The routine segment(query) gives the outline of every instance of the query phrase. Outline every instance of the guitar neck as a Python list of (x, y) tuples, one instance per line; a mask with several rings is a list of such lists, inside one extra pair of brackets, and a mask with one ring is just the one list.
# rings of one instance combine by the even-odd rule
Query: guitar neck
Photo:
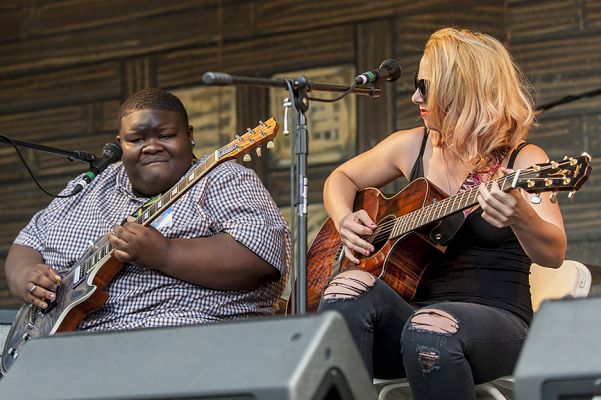
[[(479, 187), (471, 189), (446, 198), (397, 218), (391, 231), (390, 239), (394, 239), (406, 233), (444, 218), (455, 213), (471, 207), (478, 203), (477, 199)], [(515, 187), (515, 181), (519, 175), (519, 170), (497, 179), (485, 183), (486, 189), (491, 190), (495, 181), (502, 191), (508, 191)]]

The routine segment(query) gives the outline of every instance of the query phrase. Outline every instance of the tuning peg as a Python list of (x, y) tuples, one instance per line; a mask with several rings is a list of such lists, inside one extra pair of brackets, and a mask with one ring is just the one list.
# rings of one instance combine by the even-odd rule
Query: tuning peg
[(574, 201), (575, 195), (576, 194), (576, 190), (573, 190), (568, 193), (568, 200), (570, 201)]
[(251, 154), (246, 154), (245, 156), (244, 154), (243, 161), (246, 162), (250, 162), (252, 159), (250, 155)]
[(257, 147), (256, 149), (256, 153), (258, 157), (261, 157), (262, 155), (262, 151), (261, 147)]
[(539, 204), (541, 203), (541, 199), (539, 194), (537, 192), (530, 197), (530, 202), (533, 204)]
[(264, 122), (260, 120), (259, 123), (260, 126), (264, 128), (267, 128), (267, 124)]
[(557, 199), (558, 191), (556, 190), (551, 193), (550, 198), (549, 198), (552, 203), (557, 203)]
[(275, 146), (273, 141), (268, 141), (267, 146), (266, 144), (267, 149), (273, 149)]
[(242, 137), (239, 135), (237, 135), (235, 136), (238, 141), (243, 141)]
[(559, 165), (560, 164), (556, 161), (551, 161), (551, 166), (553, 169), (557, 169)]
[(581, 155), (585, 157), (586, 158), (588, 162), (590, 162), (592, 158), (588, 153), (584, 152)]

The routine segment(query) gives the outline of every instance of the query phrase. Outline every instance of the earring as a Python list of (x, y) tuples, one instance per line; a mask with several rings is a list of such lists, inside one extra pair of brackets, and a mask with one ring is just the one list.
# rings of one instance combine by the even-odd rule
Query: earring
[(191, 139), (190, 141), (193, 146), (195, 146), (195, 142), (194, 139)]

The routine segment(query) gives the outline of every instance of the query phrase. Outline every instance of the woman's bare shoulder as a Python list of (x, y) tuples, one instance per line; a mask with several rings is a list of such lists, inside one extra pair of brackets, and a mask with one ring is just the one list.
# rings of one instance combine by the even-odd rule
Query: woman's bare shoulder
[(515, 160), (514, 169), (520, 169), (527, 168), (537, 163), (545, 163), (548, 159), (548, 155), (542, 148), (535, 144), (529, 143), (520, 150)]
[(387, 149), (393, 154), (396, 161), (401, 169), (405, 174), (409, 171), (419, 152), (422, 144), (425, 132), (425, 127), (418, 127), (404, 130), (400, 130), (393, 133), (385, 140)]
[(415, 128), (400, 130), (392, 133), (382, 142), (388, 144), (392, 144), (396, 147), (399, 146), (407, 150), (416, 150), (418, 151), (421, 146), (425, 131), (425, 127), (417, 127)]

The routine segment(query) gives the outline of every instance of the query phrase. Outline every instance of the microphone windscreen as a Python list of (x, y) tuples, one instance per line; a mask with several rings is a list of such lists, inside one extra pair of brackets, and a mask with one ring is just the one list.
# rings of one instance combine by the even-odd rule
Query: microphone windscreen
[(232, 76), (226, 73), (212, 72), (207, 72), (203, 75), (202, 80), (205, 85), (220, 86), (224, 86), (232, 84)]
[(401, 74), (401, 67), (399, 63), (395, 60), (393, 59), (388, 59), (384, 61), (383, 61), (380, 68), (384, 68), (389, 71), (387, 78), (386, 76), (386, 81), (392, 82), (397, 80), (400, 78)]

